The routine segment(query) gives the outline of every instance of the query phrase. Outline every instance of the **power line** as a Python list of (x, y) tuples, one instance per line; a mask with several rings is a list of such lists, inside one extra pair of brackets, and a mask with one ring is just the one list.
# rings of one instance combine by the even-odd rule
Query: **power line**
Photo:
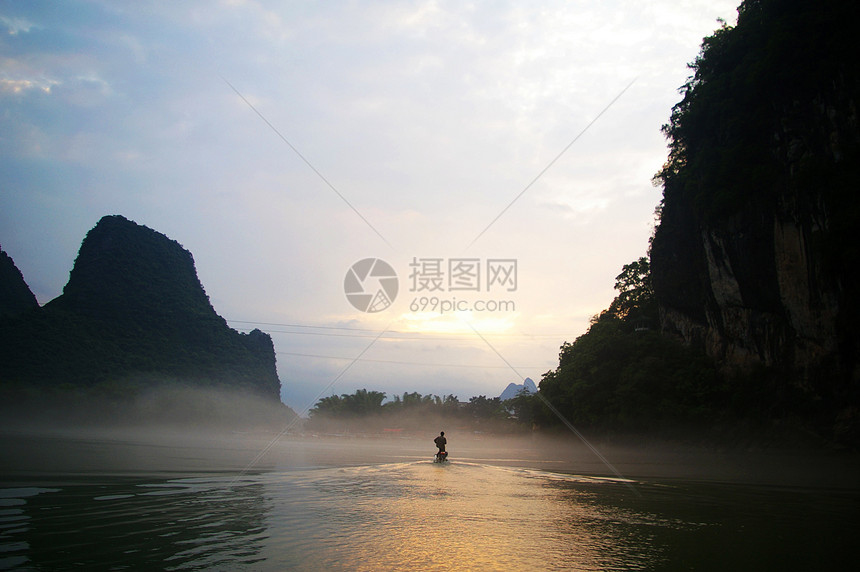
[[(380, 330), (339, 326), (308, 325), (304, 324), (262, 322), (238, 320), (225, 320), (233, 324), (245, 324), (258, 326), (270, 326), (306, 329), (313, 329), (358, 332), (365, 332), (369, 335), (345, 334), (314, 332), (297, 332), (266, 329), (266, 333), (283, 333), (301, 335), (310, 335), (344, 337), (364, 337), (371, 338), (376, 337)], [(422, 339), (422, 337), (433, 336), (433, 340), (446, 339), (471, 339), (475, 336), (469, 332), (445, 332), (444, 336), (460, 336), (456, 338), (441, 338), (431, 332), (413, 332), (393, 330), (389, 330), (383, 338), (390, 339)], [(518, 339), (563, 339), (571, 336), (566, 334), (500, 334), (486, 334), (491, 337)]]
[(225, 320), (232, 323), (246, 324), (261, 325), (287, 327), (305, 328), (322, 329), (344, 330), (355, 331), (361, 331), (378, 333), (380, 331), (364, 328), (357, 328), (338, 326), (310, 325), (304, 324), (282, 323), (263, 322), (239, 320)]
[[(474, 368), (475, 369), (508, 369), (508, 366), (494, 365), (461, 364), (441, 363), (411, 362), (404, 361), (383, 360), (363, 358), (355, 361), (360, 361), (376, 363), (436, 367)], [(291, 352), (283, 352), (279, 351), (275, 354), (324, 359), (343, 360), (350, 361), (355, 358)], [(546, 366), (518, 366), (522, 369), (540, 369)]]
[[(416, 332), (412, 334), (402, 332), (391, 335), (385, 334), (379, 338), (382, 339), (396, 341), (424, 341), (428, 342), (443, 341), (470, 342), (474, 341), (473, 338), (465, 336), (461, 337), (448, 337)], [(303, 335), (330, 337), (355, 338), (375, 338), (376, 336), (368, 334), (347, 334), (320, 332), (301, 332), (266, 329), (265, 333), (276, 334)], [(518, 338), (508, 338), (511, 340)]]
[(466, 248), (467, 250), (489, 230), (501, 216), (528, 191), (569, 149), (572, 145), (576, 143), (589, 128), (606, 113), (628, 89), (632, 86), (636, 79), (635, 77), (609, 104), (598, 113), (596, 117), (583, 128), (567, 145), (563, 150), (559, 153), (513, 198), (496, 216), (469, 244)]

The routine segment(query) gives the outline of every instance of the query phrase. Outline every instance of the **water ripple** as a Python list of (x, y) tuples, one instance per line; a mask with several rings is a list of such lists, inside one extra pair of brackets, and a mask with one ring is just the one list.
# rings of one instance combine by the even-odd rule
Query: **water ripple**
[[(701, 554), (731, 559), (732, 569), (745, 569), (744, 555), (720, 552), (742, 525), (746, 542), (759, 548), (776, 538), (763, 532), (762, 522), (802, 545), (803, 539), (790, 531), (809, 520), (811, 493), (684, 484), (669, 485), (458, 462), (440, 466), (427, 461), (375, 465), (278, 471), (236, 476), (219, 474), (162, 479), (123, 478), (64, 482), (61, 487), (24, 487), (0, 489), (0, 570), (106, 569), (221, 570), (379, 570), (400, 569), (441, 570), (631, 570), (660, 568), (671, 562), (711, 562)], [(825, 522), (844, 529), (849, 520), (845, 507), (857, 506), (856, 494), (817, 507), (823, 518), (811, 521), (824, 531), (810, 536), (817, 542), (834, 534)], [(781, 559), (777, 553), (774, 558), (788, 570), (797, 557)], [(641, 494), (632, 494), (629, 485), (634, 483)]]

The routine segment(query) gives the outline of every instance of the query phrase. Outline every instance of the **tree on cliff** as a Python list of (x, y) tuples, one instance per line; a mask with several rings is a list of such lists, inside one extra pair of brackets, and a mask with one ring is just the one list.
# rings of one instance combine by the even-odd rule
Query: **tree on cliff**
[[(723, 390), (712, 363), (705, 356), (653, 331), (643, 331), (635, 326), (646, 316), (653, 317), (656, 310), (651, 291), (649, 265), (644, 257), (624, 266), (615, 283), (618, 294), (608, 309), (596, 316), (587, 332), (572, 343), (566, 342), (560, 347), (558, 368), (544, 374), (539, 386), (542, 395), (573, 423), (591, 428), (638, 431), (669, 430), (679, 425), (714, 417), (715, 408), (724, 400)], [(523, 396), (518, 404), (520, 420), (526, 423), (533, 421), (544, 426), (559, 423), (545, 408), (539, 407), (537, 396)]]
[[(852, 118), (821, 117), (801, 118), (796, 113), (806, 101), (814, 100), (838, 82), (848, 100), (856, 88), (859, 50), (855, 37), (858, 20), (854, 3), (841, 0), (746, 0), (738, 7), (738, 24), (734, 27), (725, 25), (703, 40), (700, 55), (689, 66), (694, 73), (682, 88), (682, 100), (673, 107), (669, 123), (662, 127), (669, 144), (669, 158), (654, 180), (664, 187), (664, 204), (683, 197), (700, 217), (712, 219), (734, 213), (752, 203), (768, 205), (780, 194), (786, 174), (784, 160), (793, 163), (791, 171), (813, 168), (816, 148), (842, 147), (841, 155), (857, 142), (843, 139), (830, 140), (834, 133), (830, 128)], [(837, 103), (821, 98), (817, 105), (827, 107)], [(816, 123), (814, 130), (799, 122), (810, 120)]]
[(724, 25), (703, 42), (700, 55), (689, 67), (694, 71), (663, 130), (668, 140), (669, 158), (654, 180), (664, 188), (659, 221), (651, 246), (652, 287), (660, 309), (662, 331), (707, 352), (736, 383), (735, 390), (750, 417), (804, 419), (816, 430), (845, 442), (860, 443), (860, 300), (856, 295), (856, 268), (860, 267), (860, 243), (855, 239), (860, 212), (860, 123), (856, 120), (860, 92), (860, 44), (857, 40), (857, 4), (843, 0), (746, 0), (739, 6), (737, 26)]
[(651, 284), (650, 266), (648, 258), (640, 257), (639, 259), (623, 266), (622, 272), (615, 279), (614, 287), (618, 294), (607, 310), (602, 313), (599, 319), (613, 318), (622, 320), (632, 324), (649, 326), (656, 318), (657, 309)]

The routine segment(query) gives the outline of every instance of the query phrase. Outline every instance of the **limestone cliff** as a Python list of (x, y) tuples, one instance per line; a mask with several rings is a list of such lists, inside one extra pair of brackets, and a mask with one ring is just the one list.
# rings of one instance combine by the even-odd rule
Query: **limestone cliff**
[(258, 330), (246, 335), (231, 329), (212, 307), (197, 275), (191, 253), (164, 235), (119, 216), (106, 216), (86, 235), (62, 295), (35, 311), (0, 321), (0, 385), (31, 386), (101, 386), (114, 393), (149, 385), (177, 382), (202, 386), (217, 386), (245, 391), (279, 402), (280, 384), (276, 373), (275, 354), (271, 338)]
[(12, 259), (0, 248), (0, 319), (12, 317), (39, 307), (36, 299), (25, 282), (21, 273)]
[(670, 159), (657, 178), (664, 185), (664, 198), (651, 250), (652, 279), (663, 331), (701, 348), (718, 360), (725, 372), (754, 380), (769, 376), (773, 402), (782, 400), (781, 389), (795, 393), (833, 423), (856, 426), (858, 397), (858, 308), (854, 278), (860, 259), (854, 229), (860, 217), (860, 146), (858, 48), (854, 38), (856, 18), (847, 3), (765, 0), (743, 2), (736, 28), (724, 27), (705, 41), (700, 58), (691, 66), (696, 72), (684, 89), (684, 99), (674, 108), (671, 123), (663, 128), (670, 141)]

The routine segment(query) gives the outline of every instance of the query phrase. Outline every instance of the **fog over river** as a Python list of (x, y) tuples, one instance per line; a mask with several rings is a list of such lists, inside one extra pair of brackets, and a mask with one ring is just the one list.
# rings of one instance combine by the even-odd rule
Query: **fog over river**
[(448, 431), (450, 463), (433, 464), (433, 434), (374, 438), (279, 436), (273, 433), (180, 433), (161, 431), (6, 432), (2, 433), (0, 496), (0, 569), (27, 570), (161, 570), (765, 570), (843, 570), (857, 562), (858, 467), (853, 457), (836, 453), (723, 452), (642, 442), (594, 444), (619, 473), (620, 478), (575, 437), (552, 440), (491, 438)]

